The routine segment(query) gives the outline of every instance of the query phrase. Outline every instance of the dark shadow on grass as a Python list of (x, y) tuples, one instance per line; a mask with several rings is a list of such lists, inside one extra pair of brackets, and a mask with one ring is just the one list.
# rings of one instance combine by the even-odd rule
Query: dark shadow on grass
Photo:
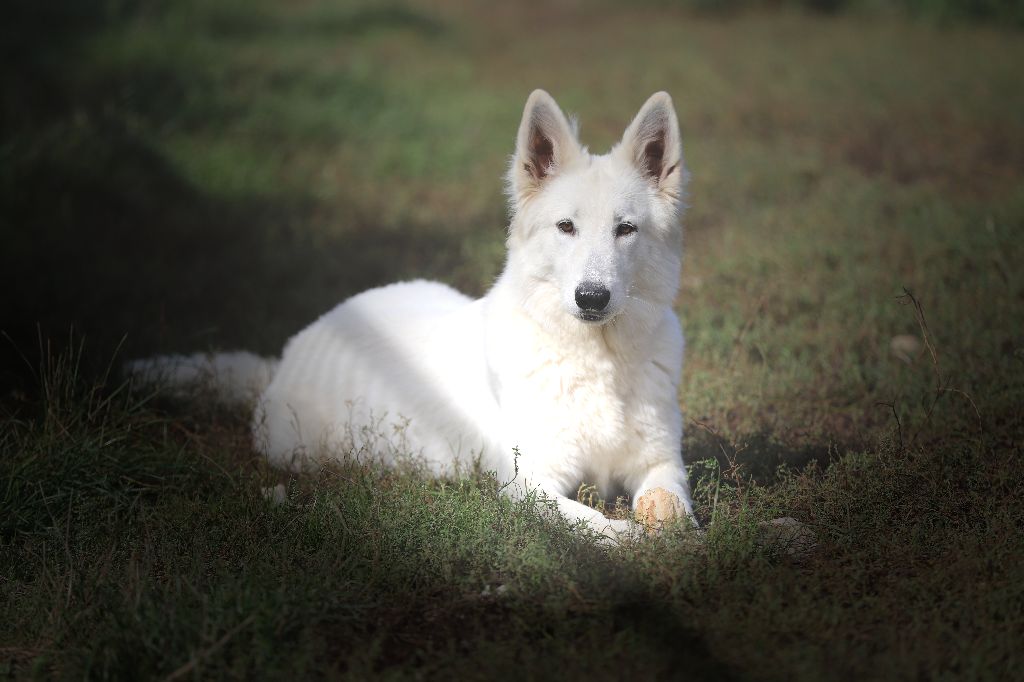
[(683, 678), (699, 680), (718, 680), (726, 682), (736, 679), (727, 666), (717, 659), (711, 652), (696, 628), (683, 623), (678, 615), (665, 605), (663, 600), (650, 599), (643, 601), (623, 603), (614, 609), (613, 622), (616, 630), (633, 630), (654, 648), (665, 653), (671, 668)]
[(33, 125), (60, 112), (67, 111), (72, 104), (65, 72), (84, 38), (102, 27), (109, 19), (103, 3), (77, 2), (36, 3), (31, 0), (14, 0), (5, 4), (0, 25), (0, 131), (10, 132), (27, 125)]
[[(508, 648), (490, 662), (489, 676), (498, 679), (515, 676), (550, 678), (572, 673), (598, 679), (622, 677), (623, 670), (660, 677), (729, 682), (736, 678), (729, 667), (715, 657), (696, 628), (687, 625), (662, 601), (650, 596), (636, 601), (613, 587), (604, 596), (606, 601), (595, 612), (581, 613), (562, 607), (548, 608), (527, 599), (466, 599), (464, 592), (454, 592), (455, 600), (442, 594), (403, 609), (392, 618), (385, 614), (375, 630), (382, 643), (376, 671), (399, 670), (431, 663), (426, 652), (452, 650), (458, 656), (471, 656), (475, 648), (488, 645)], [(616, 669), (597, 668), (593, 662), (576, 658), (576, 651), (587, 646), (574, 641), (581, 633), (591, 637), (596, 630), (611, 643), (626, 636), (634, 645), (622, 659), (609, 661)]]
[[(11, 339), (0, 341), (0, 398), (13, 386), (32, 387), (32, 368), (39, 365), (38, 338), (65, 339), (71, 329), (88, 340), (87, 364), (100, 371), (124, 336), (128, 338), (120, 359), (157, 352), (239, 348), (277, 355), (285, 339), (346, 297), (370, 286), (418, 276), (445, 278), (460, 257), (461, 232), (446, 227), (410, 225), (400, 232), (379, 230), (372, 219), (340, 201), (329, 206), (300, 194), (217, 197), (190, 183), (153, 143), (170, 121), (179, 130), (195, 124), (215, 133), (229, 126), (244, 102), (227, 102), (217, 94), (218, 83), (204, 79), (187, 60), (112, 60), (98, 65), (82, 47), (105, 30), (155, 10), (146, 2), (100, 3), (18, 1), (6, 10), (0, 30), (0, 124), (0, 288), (0, 330)], [(350, 15), (337, 30), (355, 35), (375, 27), (419, 25), (423, 31), (440, 29), (418, 14), (385, 8)], [(355, 83), (334, 84), (371, 116), (383, 101)], [(222, 17), (247, 15), (241, 9)]]
[[(229, 201), (205, 196), (186, 183), (150, 148), (120, 131), (101, 131), (98, 137), (69, 141), (55, 154), (46, 153), (3, 178), (5, 248), (0, 256), (0, 286), (6, 292), (0, 308), (2, 327), (20, 351), (31, 353), (36, 346), (37, 326), (44, 337), (63, 338), (72, 327), (90, 340), (90, 349), (113, 349), (125, 334), (129, 338), (126, 352), (136, 355), (157, 351), (241, 348), (277, 355), (285, 339), (347, 296), (373, 285), (413, 276), (443, 276), (459, 256), (459, 235), (430, 228), (391, 234), (364, 223), (318, 232), (332, 220), (330, 212), (307, 200), (284, 201), (253, 197)], [(12, 368), (11, 344), (4, 344), (4, 366)]]
[(684, 450), (687, 464), (714, 459), (721, 472), (734, 472), (742, 478), (763, 486), (770, 486), (778, 482), (780, 470), (800, 471), (810, 466), (815, 466), (822, 470), (841, 454), (857, 448), (859, 444), (851, 443), (838, 445), (834, 443), (803, 443), (795, 444), (783, 442), (774, 433), (760, 432), (745, 437), (738, 443), (734, 443), (692, 425), (686, 435)]

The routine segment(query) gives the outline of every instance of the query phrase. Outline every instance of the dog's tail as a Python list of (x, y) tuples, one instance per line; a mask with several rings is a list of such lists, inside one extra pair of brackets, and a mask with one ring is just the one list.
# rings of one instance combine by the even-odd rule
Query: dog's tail
[(238, 351), (226, 353), (199, 353), (187, 356), (181, 355), (160, 356), (128, 362), (124, 367), (125, 373), (135, 381), (167, 389), (174, 395), (187, 396), (206, 393), (219, 402), (253, 404), (270, 382), (279, 363), (277, 359), (262, 357), (249, 352)]

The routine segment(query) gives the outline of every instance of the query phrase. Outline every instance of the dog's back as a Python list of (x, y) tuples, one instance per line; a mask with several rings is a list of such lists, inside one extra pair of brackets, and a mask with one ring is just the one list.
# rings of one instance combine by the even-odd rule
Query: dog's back
[(481, 304), (437, 282), (413, 281), (370, 290), (345, 301), (292, 339), (286, 346), (279, 369), (261, 397), (254, 424), (255, 441), (276, 464), (300, 467), (304, 459), (351, 453), (388, 458), (408, 455), (424, 458), (436, 473), (450, 472), (457, 463), (469, 464), (485, 447), (496, 406), (486, 384), (487, 375), (483, 352)]

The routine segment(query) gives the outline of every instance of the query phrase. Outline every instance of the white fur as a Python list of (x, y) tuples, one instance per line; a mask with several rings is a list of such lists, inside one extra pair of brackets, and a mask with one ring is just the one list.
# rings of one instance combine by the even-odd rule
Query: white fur
[[(278, 370), (261, 396), (253, 427), (256, 444), (274, 464), (296, 468), (321, 457), (365, 453), (392, 461), (407, 452), (423, 460), (435, 474), (450, 474), (478, 459), (517, 495), (539, 488), (564, 515), (611, 537), (628, 530), (628, 521), (613, 521), (573, 499), (580, 483), (594, 484), (605, 496), (620, 489), (636, 501), (645, 491), (662, 488), (676, 495), (689, 515), (693, 511), (681, 450), (682, 422), (677, 395), (684, 341), (672, 306), (680, 276), (682, 195), (686, 179), (675, 112), (667, 93), (652, 95), (611, 153), (596, 157), (579, 145), (573, 128), (548, 93), (538, 90), (527, 101), (508, 178), (512, 210), (506, 268), (485, 297), (474, 301), (441, 283), (418, 281), (395, 284), (364, 292), (339, 305), (287, 342)], [(611, 293), (603, 320), (584, 321), (574, 293), (582, 282), (599, 282)], [(636, 226), (636, 233), (616, 237), (616, 226), (626, 221)], [(563, 219), (574, 222), (572, 235), (556, 227)]]
[(170, 386), (180, 392), (191, 386), (213, 389), (216, 400), (232, 403), (253, 403), (269, 384), (279, 364), (277, 360), (264, 358), (245, 351), (227, 353), (197, 353), (189, 356), (177, 355), (132, 361), (125, 366), (125, 371), (143, 382)]

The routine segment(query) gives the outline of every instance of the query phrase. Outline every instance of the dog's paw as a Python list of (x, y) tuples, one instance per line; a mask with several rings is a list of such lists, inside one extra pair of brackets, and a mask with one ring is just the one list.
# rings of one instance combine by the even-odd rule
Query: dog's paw
[(678, 496), (661, 487), (645, 491), (637, 500), (634, 512), (636, 520), (648, 528), (660, 528), (668, 521), (685, 516), (685, 508)]

